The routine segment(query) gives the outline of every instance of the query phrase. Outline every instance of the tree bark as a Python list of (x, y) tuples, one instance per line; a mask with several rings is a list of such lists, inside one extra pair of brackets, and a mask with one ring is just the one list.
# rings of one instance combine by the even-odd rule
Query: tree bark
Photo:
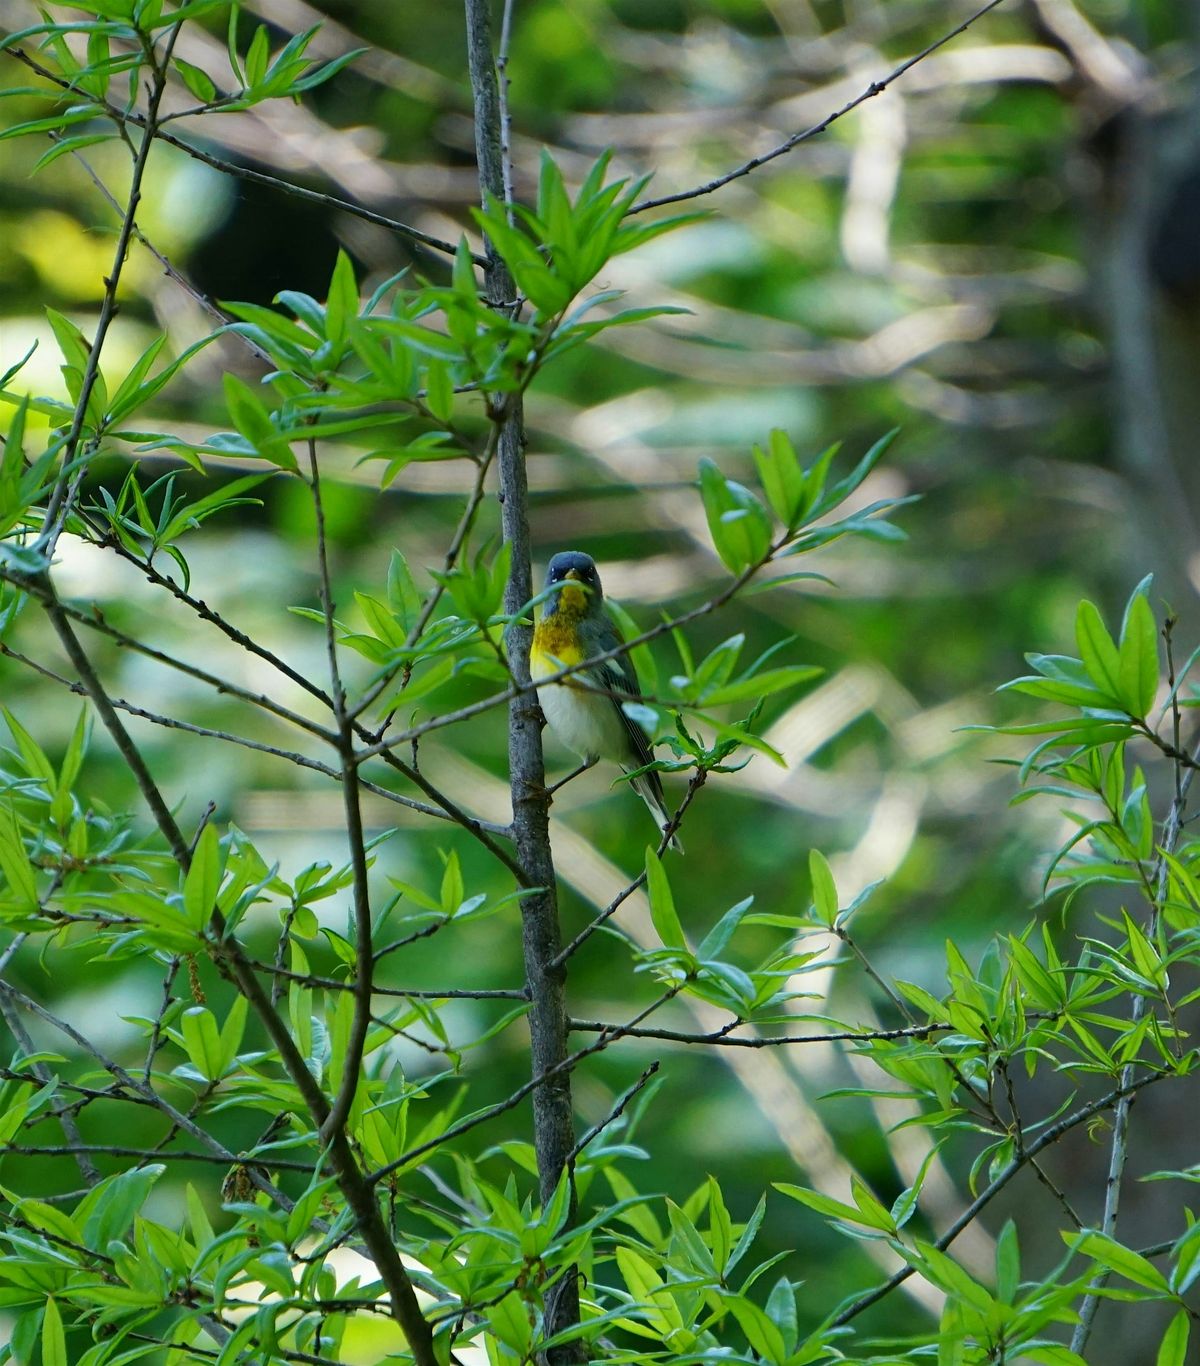
[[(509, 707), (509, 761), (513, 815), (512, 832), (525, 886), (540, 889), (520, 899), (526, 978), (532, 1004), (529, 1016), (532, 1076), (553, 1075), (533, 1091), (534, 1140), (543, 1204), (554, 1194), (574, 1144), (570, 1072), (560, 1067), (568, 1053), (568, 1021), (565, 996), (565, 967), (554, 965), (561, 946), (556, 880), (549, 838), (549, 796), (546, 789), (541, 734), (543, 721), (534, 691), (521, 690)], [(519, 396), (509, 395), (499, 419), (498, 462), (503, 535), (512, 553), (504, 610), (512, 615), (533, 596), (522, 405)], [(470, 78), (474, 96), (476, 147), (481, 193), (503, 200), (505, 188), (498, 81), (492, 47), (489, 0), (465, 0)], [(572, 1270), (545, 1297), (545, 1331), (549, 1337), (579, 1322), (578, 1282)], [(515, 288), (508, 270), (488, 241), (485, 286), (488, 299), (496, 308), (514, 307)], [(517, 685), (528, 685), (531, 628), (517, 623), (508, 632), (508, 661)], [(571, 1363), (584, 1360), (580, 1344), (574, 1343), (546, 1354), (552, 1363)], [(571, 1192), (571, 1218), (576, 1208)]]

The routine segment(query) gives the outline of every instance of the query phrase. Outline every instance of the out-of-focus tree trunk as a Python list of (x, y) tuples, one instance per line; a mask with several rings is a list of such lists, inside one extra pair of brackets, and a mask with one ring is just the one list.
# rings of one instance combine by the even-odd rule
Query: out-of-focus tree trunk
[(1108, 395), (1114, 428), (1113, 457), (1131, 487), (1131, 558), (1155, 571), (1159, 596), (1194, 618), (1200, 593), (1200, 464), (1196, 459), (1200, 422), (1200, 138), (1200, 84), (1165, 86), (1133, 51), (1100, 35), (1068, 0), (1035, 0), (1033, 8), (1043, 37), (1068, 55), (1077, 73), (1076, 100), (1086, 132), (1084, 181), (1095, 312), (1108, 346), (1110, 369)]

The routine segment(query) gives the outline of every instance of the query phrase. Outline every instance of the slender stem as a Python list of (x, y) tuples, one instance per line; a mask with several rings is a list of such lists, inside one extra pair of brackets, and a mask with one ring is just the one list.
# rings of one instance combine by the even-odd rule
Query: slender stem
[[(496, 452), (498, 429), (494, 423), (490, 430), (487, 444), (477, 463), (476, 479), (459, 522), (443, 559), (443, 575), (448, 575), (456, 564), (484, 498), (486, 479)], [(445, 591), (445, 581), (438, 581), (428, 595), (413, 625), (406, 634), (405, 646), (410, 648), (417, 643), (433, 615)], [(360, 716), (378, 698), (395, 676), (396, 669), (388, 669), (363, 695), (353, 709), (353, 715)]]
[[(647, 874), (644, 870), (632, 880), (558, 952), (551, 965), (557, 968), (563, 967), (591, 936), (612, 918), (629, 897), (641, 888), (647, 880)], [(704, 784), (707, 777), (706, 770), (701, 769), (694, 774), (681, 805), (662, 831), (656, 855), (662, 858), (680, 826), (684, 815), (695, 795)]]
[[(952, 1029), (952, 1025), (935, 1023), (878, 1030), (841, 1030), (807, 1035), (757, 1036), (750, 1037), (734, 1036), (732, 1031), (750, 1022), (736, 1017), (719, 1029), (704, 1033), (698, 1033), (660, 1028), (623, 1028), (623, 1034), (629, 1037), (651, 1039), (688, 1045), (737, 1047), (759, 1049), (790, 1045), (816, 1045), (834, 1042), (866, 1042), (907, 1038), (923, 1038)], [(569, 1023), (573, 1032), (604, 1032), (618, 1027), (610, 1022), (574, 1019)]]
[(0, 569), (0, 579), (22, 589), (46, 604), (53, 601), (55, 610), (65, 618), (78, 623), (107, 636), (121, 646), (204, 683), (219, 693), (238, 698), (330, 743), (334, 743), (335, 738), (332, 732), (283, 706), (264, 694), (256, 694), (228, 680), (157, 649), (111, 625), (95, 610), (89, 613), (59, 601), (44, 575), (32, 577)]
[[(71, 1103), (56, 1095), (50, 1102), (51, 1110), (57, 1115), (69, 1147), (76, 1157), (81, 1176), (89, 1187), (98, 1184), (101, 1174), (91, 1159), (91, 1153), (84, 1147)], [(37, 1051), (18, 1013), (14, 1002), (5, 995), (0, 995), (0, 1015), (19, 1047), (26, 1056), (31, 1056)], [(55, 1078), (44, 1062), (33, 1062), (29, 1069), (43, 1086), (52, 1084)]]
[[(1176, 1074), (1171, 1072), (1157, 1071), (1128, 1084), (1123, 1083), (1114, 1090), (1081, 1108), (1045, 1130), (1003, 1169), (932, 1246), (943, 1252), (978, 1216), (983, 1210), (1033, 1158), (1079, 1125), (1135, 1094), (1146, 1086)], [(915, 1269), (912, 1265), (906, 1265), (876, 1287), (853, 1300), (832, 1319), (829, 1326), (840, 1327), (885, 1297), (912, 1275)]]
[[(508, 826), (478, 819), (464, 812), (425, 779), (423, 788), (433, 796), (437, 805), (422, 802), (360, 777), (359, 786), (363, 790), (420, 815), (461, 825), (480, 840), (498, 859), (516, 873), (520, 870), (505, 851), (488, 839), (489, 834), (507, 838)], [(249, 739), (235, 734), (201, 726), (146, 709), (121, 698), (110, 698), (113, 709), (157, 725), (240, 746), (316, 772), (340, 782), (342, 778), (341, 770), (300, 753)], [(0, 642), (0, 656), (12, 659), (30, 668), (40, 676), (60, 684), (76, 695), (89, 696), (88, 690), (84, 684), (66, 677)], [(380, 756), (406, 776), (411, 776), (411, 770), (392, 755)]]
[(574, 1146), (569, 1156), (569, 1162), (574, 1163), (585, 1148), (620, 1117), (634, 1098), (660, 1069), (661, 1063), (655, 1060), (645, 1068), (636, 1081), (619, 1096), (607, 1115), (586, 1131)]
[[(1118, 1082), (1123, 1091), (1115, 1107), (1109, 1167), (1105, 1184), (1105, 1199), (1100, 1228), (1108, 1237), (1114, 1235), (1118, 1217), (1124, 1172), (1128, 1156), (1130, 1121), (1134, 1095), (1128, 1088), (1134, 1075), (1135, 1063), (1131, 1061), (1122, 1068)], [(1166, 897), (1169, 874), (1168, 856), (1174, 852), (1183, 824), (1188, 794), (1196, 769), (1190, 767), (1185, 774), (1178, 759), (1175, 764), (1175, 794), (1166, 821), (1153, 884), (1147, 887), (1150, 910), (1149, 934), (1152, 940), (1157, 936), (1161, 905)], [(1072, 1336), (1071, 1350), (1079, 1355), (1083, 1354), (1090, 1336), (1108, 1274), (1105, 1270), (1094, 1281), (1080, 1306), (1079, 1317)], [(1135, 1029), (1144, 1017), (1148, 998), (1140, 991), (1133, 996), (1129, 1019), (1131, 1029)], [(1200, 760), (1200, 748), (1191, 757)]]
[(330, 679), (330, 691), (341, 764), (341, 785), (352, 874), (352, 902), (355, 925), (355, 946), (354, 1011), (343, 1057), (342, 1073), (332, 1105), (320, 1128), (323, 1143), (343, 1131), (355, 1098), (363, 1064), (363, 1053), (371, 1018), (371, 991), (374, 968), (368, 872), (353, 727), (338, 663), (328, 545), (315, 440), (309, 439), (307, 446), (309, 456), (310, 486), (315, 513), (320, 592)]
[(100, 374), (100, 360), (106, 338), (117, 311), (117, 294), (133, 231), (149, 154), (156, 134), (159, 108), (166, 87), (169, 59), (181, 27), (177, 22), (169, 31), (161, 62), (155, 62), (151, 42), (143, 38), (144, 52), (153, 72), (142, 139), (135, 156), (128, 195), (109, 274), (105, 278), (100, 314), (89, 350), (71, 423), (62, 451), (60, 471), (51, 492), (35, 547), (49, 563), (69, 511), (68, 491), (73, 481), (72, 463), (79, 446), (92, 397)]
[[(605, 1028), (594, 1042), (572, 1053), (565, 1052), (550, 1074), (536, 1074), (502, 1101), (468, 1116), (440, 1134), (417, 1145), (382, 1167), (368, 1174), (367, 1179), (373, 1184), (382, 1181), (393, 1172), (410, 1165), (419, 1158), (438, 1149), (451, 1140), (512, 1109), (531, 1092), (536, 1096), (551, 1081), (562, 1075), (569, 1075), (584, 1059), (603, 1051), (619, 1040), (631, 1034), (640, 1023), (674, 998), (685, 986), (682, 982), (667, 989), (641, 1010), (626, 1025), (612, 1025)], [(573, 1143), (564, 1153), (564, 1166), (577, 1147)], [(543, 1194), (543, 1201), (548, 1200), (555, 1190), (552, 1186), (548, 1194)]]
[[(389, 1291), (392, 1312), (403, 1331), (418, 1366), (438, 1366), (431, 1330), (417, 1300), (413, 1284), (393, 1242), (369, 1183), (364, 1178), (345, 1133), (339, 1128), (329, 1136), (328, 1153), (341, 1190), (368, 1251)], [(43, 606), (102, 721), (124, 759), (180, 870), (185, 873), (191, 867), (191, 850), (141, 754), (130, 737), (73, 630), (47, 575), (41, 577)], [(327, 1097), (310, 1070), (286, 1024), (270, 1000), (237, 939), (228, 934), (223, 914), (215, 906), (211, 913), (210, 953), (227, 967), (237, 987), (258, 1016), (315, 1123), (323, 1127), (331, 1111)], [(188, 1132), (208, 1138), (205, 1132), (156, 1097), (165, 1111)], [(132, 1089), (154, 1092), (131, 1079), (123, 1069), (110, 1069), (114, 1076)], [(12, 992), (2, 981), (0, 989)]]
[(797, 146), (822, 134), (833, 124), (867, 101), (881, 94), (908, 71), (968, 29), (1005, 0), (989, 0), (982, 7), (955, 28), (900, 64), (878, 81), (874, 81), (858, 95), (807, 129), (797, 132), (770, 150), (748, 160), (732, 170), (699, 186), (660, 197), (640, 201), (630, 212), (637, 213), (675, 203), (691, 200), (714, 192), (729, 183), (790, 152)]
[(135, 566), (150, 582), (163, 589), (189, 608), (201, 619), (212, 625), (238, 646), (268, 663), (290, 681), (327, 707), (331, 706), (331, 699), (321, 687), (225, 618), (202, 599), (192, 595), (147, 560), (133, 554), (114, 536), (107, 536), (101, 544)]
[[(269, 187), (291, 196), (341, 211), (387, 229), (433, 250), (454, 256), (457, 246), (395, 219), (338, 196), (310, 189), (241, 164), (221, 158), (157, 127), (153, 136), (202, 163), (231, 176)], [(37, 61), (19, 48), (8, 48), (8, 53), (51, 83), (74, 93), (69, 82)], [(103, 102), (104, 111), (124, 132), (129, 126), (145, 127), (145, 116), (126, 111), (111, 103)]]

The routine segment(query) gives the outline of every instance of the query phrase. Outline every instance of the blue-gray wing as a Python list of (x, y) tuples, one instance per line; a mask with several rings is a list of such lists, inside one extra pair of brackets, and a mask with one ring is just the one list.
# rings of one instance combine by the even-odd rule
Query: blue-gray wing
[[(619, 709), (631, 753), (628, 768), (636, 768), (652, 762), (654, 756), (646, 732), (625, 710), (623, 703), (629, 701), (639, 701), (642, 696), (636, 675), (631, 665), (623, 656), (605, 663), (588, 672), (595, 678), (597, 686), (613, 696), (614, 703)], [(655, 772), (645, 776), (658, 786), (658, 776)]]

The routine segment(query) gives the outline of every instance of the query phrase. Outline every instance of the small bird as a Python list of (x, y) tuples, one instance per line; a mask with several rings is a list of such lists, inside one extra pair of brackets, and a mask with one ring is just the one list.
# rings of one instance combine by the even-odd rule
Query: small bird
[[(550, 728), (566, 746), (583, 756), (587, 768), (601, 758), (618, 764), (627, 774), (651, 762), (654, 757), (646, 734), (622, 705), (642, 698), (634, 666), (626, 655), (620, 655), (572, 675), (558, 683), (538, 689), (539, 702)], [(530, 663), (533, 683), (619, 647), (623, 640), (603, 604), (603, 590), (594, 560), (583, 552), (567, 551), (554, 555), (547, 569), (546, 588), (558, 590), (546, 601), (534, 632)], [(670, 820), (658, 771), (652, 770), (631, 780), (631, 785), (646, 804), (661, 831)], [(680, 842), (672, 835), (671, 846), (681, 851)]]

